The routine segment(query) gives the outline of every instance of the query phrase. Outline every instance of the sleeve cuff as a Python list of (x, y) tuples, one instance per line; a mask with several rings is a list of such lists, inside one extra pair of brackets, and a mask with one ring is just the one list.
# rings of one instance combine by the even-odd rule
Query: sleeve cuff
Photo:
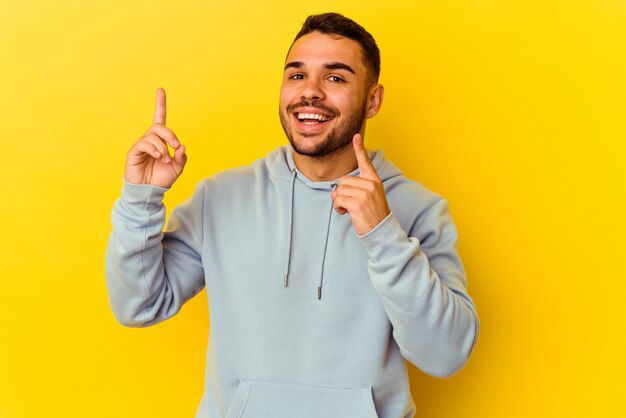
[(165, 194), (170, 188), (165, 188), (150, 184), (139, 184), (129, 183), (124, 177), (121, 195), (123, 201), (131, 205), (135, 204), (154, 205), (160, 206)]
[(375, 261), (380, 259), (391, 253), (396, 254), (400, 248), (410, 247), (414, 244), (409, 239), (406, 233), (392, 212), (380, 222), (380, 223), (367, 233), (359, 237), (365, 248), (371, 260)]

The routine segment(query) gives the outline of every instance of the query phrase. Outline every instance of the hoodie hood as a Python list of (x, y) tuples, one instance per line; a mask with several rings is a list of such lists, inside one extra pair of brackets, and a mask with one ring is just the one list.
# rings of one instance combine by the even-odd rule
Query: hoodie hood
[[(289, 214), (287, 231), (288, 231), (284, 274), (282, 279), (284, 287), (288, 287), (291, 259), (291, 253), (294, 223), (293, 216), (295, 193), (295, 184), (298, 182), (312, 189), (328, 191), (328, 194), (337, 187), (339, 179), (328, 181), (313, 181), (309, 179), (297, 168), (293, 155), (293, 150), (292, 146), (281, 147), (267, 158), (267, 167), (271, 176), (288, 180), (290, 184)], [(401, 171), (384, 157), (382, 149), (374, 152), (368, 150), (368, 154), (376, 171), (383, 182), (401, 175)], [(317, 300), (321, 299), (323, 286), (325, 262), (333, 213), (333, 202), (329, 195), (329, 203), (328, 216), (322, 260), (320, 262), (320, 277), (317, 289)], [(346, 175), (359, 176), (358, 168)]]

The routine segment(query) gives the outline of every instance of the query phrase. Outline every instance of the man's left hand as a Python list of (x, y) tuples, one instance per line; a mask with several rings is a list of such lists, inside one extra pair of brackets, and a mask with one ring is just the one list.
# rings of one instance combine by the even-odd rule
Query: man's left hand
[(342, 176), (337, 187), (331, 194), (334, 208), (341, 216), (348, 212), (351, 217), (353, 225), (358, 235), (362, 236), (369, 232), (385, 218), (390, 212), (382, 182), (375, 169), (363, 144), (362, 136), (358, 133), (353, 136), (353, 144), (360, 172), (358, 176)]

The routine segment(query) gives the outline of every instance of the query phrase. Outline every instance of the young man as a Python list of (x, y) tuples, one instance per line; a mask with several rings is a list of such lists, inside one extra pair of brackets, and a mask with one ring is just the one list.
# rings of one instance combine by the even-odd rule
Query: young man
[[(279, 109), (281, 123), (290, 142), (248, 167), (225, 171), (201, 182), (191, 198), (173, 211), (166, 232), (162, 233), (165, 216), (162, 197), (182, 172), (186, 161), (185, 148), (166, 125), (166, 104), (163, 90), (158, 90), (154, 124), (128, 153), (122, 195), (112, 210), (113, 229), (107, 252), (107, 280), (111, 305), (118, 320), (126, 326), (151, 326), (176, 314), (184, 303), (206, 286), (210, 302), (210, 341), (207, 353), (206, 388), (196, 417), (410, 417), (416, 411), (409, 389), (405, 358), (430, 375), (446, 377), (464, 367), (478, 336), (478, 321), (457, 250), (457, 234), (444, 199), (405, 177), (381, 152), (368, 152), (363, 145), (366, 120), (376, 115), (383, 101), (383, 86), (379, 84), (380, 58), (374, 39), (358, 24), (338, 14), (310, 15), (291, 47), (286, 60)], [(175, 150), (171, 158), (168, 145)]]

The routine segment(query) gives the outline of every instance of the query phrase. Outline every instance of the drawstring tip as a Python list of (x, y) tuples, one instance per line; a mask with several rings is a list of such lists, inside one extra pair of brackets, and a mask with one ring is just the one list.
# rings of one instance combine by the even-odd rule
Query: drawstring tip
[(317, 289), (317, 297), (319, 301), (321, 299), (321, 295), (322, 289), (323, 288), (319, 287)]
[(284, 287), (287, 287), (288, 285), (288, 275), (284, 275)]

